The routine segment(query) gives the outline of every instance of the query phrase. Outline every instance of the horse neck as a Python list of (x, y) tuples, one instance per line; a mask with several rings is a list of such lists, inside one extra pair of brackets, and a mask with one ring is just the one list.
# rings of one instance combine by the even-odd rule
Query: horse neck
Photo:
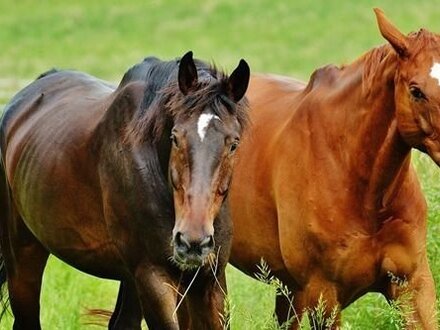
[[(394, 80), (397, 63), (397, 57), (387, 45), (376, 49), (361, 58), (357, 64), (358, 68), (362, 73), (362, 93), (357, 106), (363, 113), (359, 116), (356, 124), (358, 128), (353, 138), (353, 147), (351, 151), (350, 168), (352, 173), (360, 179), (353, 181), (353, 190), (359, 194), (363, 208), (363, 215), (371, 219), (384, 220), (389, 217), (388, 212), (393, 199), (402, 185), (410, 170), (410, 148), (403, 140), (398, 130), (395, 112)], [(355, 182), (363, 182), (359, 185)], [(381, 54), (374, 54), (381, 51)]]
[[(349, 187), (350, 197), (357, 200), (352, 202), (362, 206), (362, 218), (378, 219), (386, 216), (387, 209), (410, 169), (410, 149), (401, 138), (396, 125), (394, 94), (394, 77), (398, 58), (384, 46), (368, 53), (352, 64), (339, 69), (332, 67), (327, 67), (313, 77), (316, 81), (309, 84), (311, 102), (318, 102), (321, 111), (316, 111), (316, 107), (309, 107), (309, 113), (312, 132), (321, 130), (325, 134), (324, 138), (316, 139), (312, 143), (324, 145), (317, 148), (324, 148), (323, 153), (337, 159), (331, 163), (339, 167), (347, 181), (343, 184)], [(312, 91), (316, 87), (316, 94)]]
[[(171, 119), (167, 118), (161, 128), (159, 134), (159, 138), (155, 138), (145, 132), (142, 136), (149, 135), (145, 140), (133, 140), (127, 136), (128, 127), (133, 124), (133, 118), (139, 117), (128, 111), (121, 111), (120, 107), (112, 107), (110, 106), (104, 116), (97, 128), (93, 140), (93, 145), (92, 150), (101, 154), (101, 162), (103, 167), (113, 173), (119, 173), (116, 177), (124, 179), (123, 185), (129, 185), (131, 190), (134, 186), (143, 186), (138, 183), (145, 181), (148, 186), (156, 187), (154, 192), (146, 192), (138, 191), (139, 196), (144, 193), (153, 194), (155, 199), (159, 200), (167, 206), (172, 205), (168, 179), (168, 170), (171, 148), (170, 135), (173, 124)], [(129, 107), (135, 111), (139, 111), (140, 107), (136, 106)], [(112, 99), (109, 102), (110, 104), (115, 101)], [(141, 126), (134, 129), (143, 129)]]

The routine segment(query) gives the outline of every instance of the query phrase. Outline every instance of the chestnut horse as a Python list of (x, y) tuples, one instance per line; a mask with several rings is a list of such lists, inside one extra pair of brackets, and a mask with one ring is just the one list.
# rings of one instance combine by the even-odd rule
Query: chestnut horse
[[(228, 259), (231, 242), (231, 224), (224, 201), (230, 182), (235, 151), (247, 119), (245, 94), (249, 79), (249, 67), (243, 60), (229, 77), (204, 63), (193, 60), (191, 51), (180, 59), (166, 62), (150, 57), (128, 71), (117, 88), (84, 73), (54, 70), (44, 74), (16, 95), (6, 107), (1, 124), (0, 242), (3, 259), (0, 278), (6, 278), (15, 329), (40, 329), (39, 300), (43, 272), (49, 254), (53, 254), (73, 267), (93, 275), (121, 281), (121, 288), (129, 288), (125, 297), (119, 296), (117, 304), (131, 311), (136, 310), (139, 320), (128, 319), (121, 308), (111, 318), (108, 328), (125, 329), (139, 323), (143, 315), (150, 329), (179, 329), (179, 323), (199, 329), (220, 329), (225, 285), (224, 268)], [(181, 293), (187, 289), (192, 280), (192, 285), (186, 296), (187, 319), (178, 320), (174, 314)]]
[[(380, 292), (389, 300), (394, 300), (406, 292), (413, 310), (406, 315), (408, 328), (436, 329), (435, 290), (426, 252), (426, 203), (415, 172), (410, 163), (411, 148), (416, 148), (428, 154), (440, 166), (440, 35), (424, 30), (404, 36), (379, 10), (375, 9), (379, 30), (389, 44), (371, 50), (350, 65), (325, 67), (315, 71), (307, 85), (290, 79), (270, 76), (252, 76), (247, 96), (250, 103), (252, 127), (242, 140), (236, 163), (229, 199), (234, 226), (233, 244), (230, 262), (250, 276), (257, 272), (256, 266), (263, 257), (274, 272), (293, 292), (293, 306), (299, 315), (306, 309), (316, 306), (321, 294), (328, 309), (327, 314), (336, 306), (341, 310), (367, 292)], [(280, 321), (285, 320), (290, 306), (281, 295), (276, 301), (276, 313)]]

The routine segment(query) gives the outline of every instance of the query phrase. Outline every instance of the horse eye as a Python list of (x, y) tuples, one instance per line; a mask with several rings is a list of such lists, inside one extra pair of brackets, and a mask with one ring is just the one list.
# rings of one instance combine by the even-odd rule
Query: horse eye
[(413, 97), (417, 100), (426, 99), (426, 97), (423, 92), (422, 92), (420, 88), (414, 86), (410, 86), (410, 92), (412, 96)]
[(233, 153), (237, 148), (239, 143), (240, 142), (236, 141), (232, 143), (230, 147), (230, 153)]
[(179, 147), (178, 140), (177, 142), (177, 138), (173, 133), (170, 137), (171, 140), (173, 145), (177, 148)]

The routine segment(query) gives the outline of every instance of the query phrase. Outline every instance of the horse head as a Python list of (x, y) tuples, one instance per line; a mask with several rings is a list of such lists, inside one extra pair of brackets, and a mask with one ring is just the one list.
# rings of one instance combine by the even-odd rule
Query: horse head
[(235, 154), (246, 119), (244, 95), (248, 86), (250, 71), (246, 62), (242, 59), (238, 66), (229, 77), (224, 76), (219, 79), (209, 71), (198, 69), (192, 57), (191, 51), (180, 59), (178, 75), (178, 84), (181, 98), (172, 106), (176, 108), (171, 136), (171, 151), (169, 165), (169, 178), (173, 191), (175, 218), (172, 240), (174, 261), (182, 268), (193, 268), (204, 264), (214, 250), (214, 221), (228, 192)]
[(422, 29), (415, 33), (404, 35), (387, 19), (381, 10), (375, 9), (378, 25), (382, 35), (390, 44), (396, 53), (398, 59), (394, 81), (395, 87), (395, 102), (397, 125), (399, 132), (408, 145), (426, 153), (440, 166), (440, 35)]

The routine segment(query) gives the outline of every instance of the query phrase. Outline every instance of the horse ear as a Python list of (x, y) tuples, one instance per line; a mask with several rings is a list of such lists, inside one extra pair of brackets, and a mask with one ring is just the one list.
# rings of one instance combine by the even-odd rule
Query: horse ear
[(250, 70), (249, 66), (245, 60), (241, 59), (237, 68), (233, 71), (228, 80), (227, 93), (230, 98), (233, 102), (237, 102), (241, 100), (245, 93), (248, 87), (250, 76)]
[(189, 92), (188, 91), (196, 85), (198, 80), (197, 70), (193, 58), (193, 54), (191, 50), (182, 57), (179, 64), (178, 81), (181, 92), (185, 95)]
[(379, 28), (382, 35), (391, 45), (395, 50), (401, 58), (408, 57), (409, 54), (407, 37), (403, 34), (390, 22), (381, 9), (375, 7), (374, 10)]

